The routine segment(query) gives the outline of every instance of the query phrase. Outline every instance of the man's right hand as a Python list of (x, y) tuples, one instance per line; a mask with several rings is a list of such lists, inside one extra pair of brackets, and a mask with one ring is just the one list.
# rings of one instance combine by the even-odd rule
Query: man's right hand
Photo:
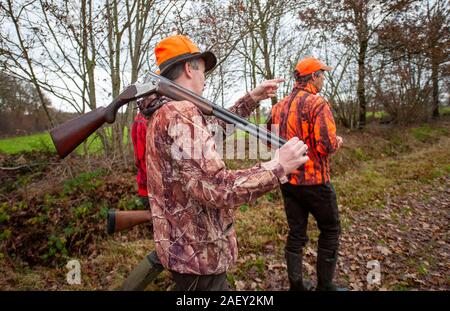
[(308, 147), (297, 137), (293, 137), (284, 145), (275, 152), (275, 156), (273, 160), (277, 162), (282, 166), (284, 170), (286, 175), (291, 173), (310, 159), (306, 154)]
[(336, 136), (338, 147), (337, 145), (337, 149), (340, 149), (341, 145), (342, 147), (343, 142), (343, 138), (340, 136)]

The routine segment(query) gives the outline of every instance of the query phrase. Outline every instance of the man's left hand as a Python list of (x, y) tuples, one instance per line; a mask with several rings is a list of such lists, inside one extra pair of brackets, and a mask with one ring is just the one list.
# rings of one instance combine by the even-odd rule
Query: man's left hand
[(265, 99), (275, 97), (278, 88), (278, 84), (285, 81), (284, 79), (278, 78), (277, 79), (267, 80), (263, 82), (254, 89), (249, 92), (249, 94), (255, 102), (258, 102)]

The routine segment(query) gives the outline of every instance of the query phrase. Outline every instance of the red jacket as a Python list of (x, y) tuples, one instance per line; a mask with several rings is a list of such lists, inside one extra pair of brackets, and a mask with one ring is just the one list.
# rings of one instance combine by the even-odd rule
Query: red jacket
[(138, 195), (148, 197), (147, 186), (147, 177), (145, 157), (146, 143), (146, 136), (147, 120), (140, 112), (136, 116), (132, 125), (131, 135), (134, 149), (135, 163), (137, 169), (137, 173)]

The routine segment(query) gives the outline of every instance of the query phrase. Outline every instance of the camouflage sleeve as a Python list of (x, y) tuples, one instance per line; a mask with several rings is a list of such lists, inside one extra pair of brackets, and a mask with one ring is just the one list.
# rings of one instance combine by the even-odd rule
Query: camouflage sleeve
[(213, 137), (207, 128), (206, 120), (198, 109), (191, 103), (186, 102), (182, 105), (177, 105), (181, 111), (169, 122), (168, 132), (174, 142), (171, 148), (172, 159), (176, 160), (175, 165), (180, 173), (185, 188), (184, 192), (200, 203), (212, 208), (233, 208), (255, 199), (265, 193), (277, 187), (285, 177), (284, 169), (278, 164), (271, 162), (256, 165), (252, 168), (240, 170), (227, 170), (221, 157), (216, 150), (216, 146)]
[(326, 155), (334, 153), (337, 149), (338, 145), (336, 137), (336, 127), (334, 119), (329, 104), (324, 101), (319, 104), (314, 117), (314, 138), (316, 142), (316, 150), (320, 153)]
[[(250, 116), (251, 112), (255, 110), (259, 105), (259, 103), (253, 100), (253, 99), (248, 93), (241, 98), (228, 110), (233, 113), (243, 118), (247, 118)], [(212, 128), (215, 128), (219, 127), (223, 129), (225, 135), (227, 136), (231, 135), (234, 131), (234, 129), (227, 131), (226, 126), (226, 122), (216, 118), (209, 118), (208, 123), (212, 125)]]

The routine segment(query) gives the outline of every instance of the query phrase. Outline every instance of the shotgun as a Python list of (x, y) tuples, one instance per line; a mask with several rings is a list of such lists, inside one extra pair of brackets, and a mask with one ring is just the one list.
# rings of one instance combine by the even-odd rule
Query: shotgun
[(130, 85), (113, 100), (110, 105), (98, 108), (79, 116), (60, 125), (51, 130), (50, 134), (58, 154), (61, 158), (65, 158), (69, 154), (84, 141), (94, 132), (104, 124), (114, 122), (119, 108), (130, 102), (155, 93), (177, 101), (184, 100), (190, 101), (194, 104), (206, 115), (212, 115), (256, 137), (266, 143), (276, 148), (280, 147), (286, 143), (284, 139), (259, 126), (252, 123), (245, 119), (182, 87), (174, 82), (152, 72), (148, 74), (147, 82), (142, 84), (136, 83)]
[(151, 222), (151, 211), (147, 210), (119, 211), (109, 210), (107, 220), (107, 233), (111, 235), (111, 234), (132, 228), (133, 227), (140, 224)]

